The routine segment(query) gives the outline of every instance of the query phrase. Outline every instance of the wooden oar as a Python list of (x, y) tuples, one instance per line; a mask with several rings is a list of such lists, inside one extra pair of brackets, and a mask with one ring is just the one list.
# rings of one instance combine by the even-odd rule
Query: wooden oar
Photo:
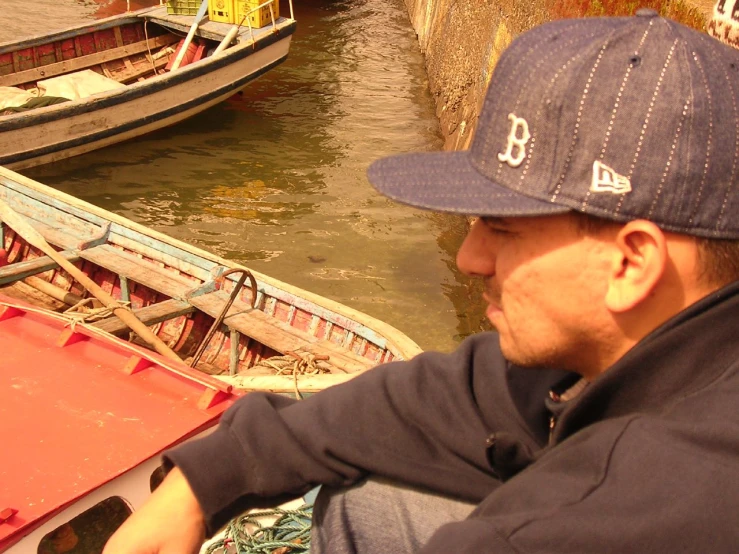
[(5, 223), (30, 244), (42, 251), (64, 269), (93, 295), (99, 300), (140, 337), (152, 346), (157, 352), (170, 359), (178, 361), (182, 361), (180, 357), (170, 348), (128, 309), (119, 303), (84, 273), (65, 258), (48, 243), (42, 235), (4, 201), (0, 199), (0, 217)]
[(176, 57), (170, 71), (176, 71), (179, 67), (192, 40), (198, 27), (200, 22), (204, 16), (208, 6), (208, 0), (203, 0), (199, 9), (195, 17), (195, 20), (192, 25), (179, 52)]

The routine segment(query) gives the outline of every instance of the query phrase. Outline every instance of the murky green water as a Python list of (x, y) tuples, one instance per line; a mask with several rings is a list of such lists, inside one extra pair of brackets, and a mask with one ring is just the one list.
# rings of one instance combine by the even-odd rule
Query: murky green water
[[(468, 292), (467, 281), (454, 270), (454, 254), (464, 232), (463, 220), (402, 207), (378, 195), (365, 179), (366, 166), (375, 158), (392, 153), (440, 149), (442, 143), (418, 45), (401, 0), (293, 0), (298, 26), (288, 61), (249, 86), (240, 100), (229, 101), (185, 122), (146, 137), (23, 173), (68, 193), (287, 282), (347, 304), (398, 327), (426, 349), (450, 350), (462, 337), (478, 329), (483, 316)], [(26, 0), (5, 0), (7, 25), (0, 29), (1, 41), (125, 10), (126, 0), (41, 0), (33, 5), (50, 15), (40, 23), (37, 9), (30, 15)], [(132, 8), (142, 7), (148, 0), (130, 1)]]

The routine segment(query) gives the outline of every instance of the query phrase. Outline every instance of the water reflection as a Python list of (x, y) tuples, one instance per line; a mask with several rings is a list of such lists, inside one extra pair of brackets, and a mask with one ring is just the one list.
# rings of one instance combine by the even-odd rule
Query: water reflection
[[(244, 94), (187, 121), (136, 140), (24, 173), (100, 206), (291, 283), (355, 307), (402, 329), (423, 347), (450, 350), (462, 336), (479, 329), (482, 313), (467, 280), (454, 269), (454, 256), (465, 230), (462, 219), (407, 208), (376, 194), (365, 178), (366, 166), (375, 158), (392, 153), (440, 149), (442, 142), (426, 80), (423, 61), (402, 0), (294, 0), (298, 25), (288, 61), (250, 85)], [(79, 1), (97, 17), (125, 9), (125, 0)]]

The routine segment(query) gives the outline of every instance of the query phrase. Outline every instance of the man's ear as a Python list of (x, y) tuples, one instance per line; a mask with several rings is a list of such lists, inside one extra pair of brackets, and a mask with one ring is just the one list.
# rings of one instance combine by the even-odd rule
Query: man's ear
[(612, 261), (609, 273), (609, 282), (605, 300), (607, 308), (613, 312), (620, 313), (626, 312), (642, 302), (652, 293), (664, 273), (668, 260), (667, 242), (664, 233), (652, 222), (645, 220), (634, 220), (624, 225), (615, 238)]

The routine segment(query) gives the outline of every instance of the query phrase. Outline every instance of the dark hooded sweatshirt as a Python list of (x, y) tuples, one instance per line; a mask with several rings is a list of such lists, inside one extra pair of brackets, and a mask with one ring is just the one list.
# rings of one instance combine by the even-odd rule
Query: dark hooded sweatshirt
[(544, 400), (553, 386), (573, 376), (557, 371), (516, 368), (503, 359), (495, 333), (483, 333), (469, 338), (452, 354), (424, 353), (409, 361), (382, 365), (348, 382), (300, 401), (272, 394), (250, 393), (227, 411), (216, 431), (201, 440), (186, 443), (167, 453), (164, 459), (181, 467), (205, 512), (210, 533), (245, 508), (271, 505), (302, 494), (319, 484), (348, 485), (371, 473), (479, 503), (468, 519), (442, 526), (419, 553), (576, 552), (733, 552), (739, 550), (739, 285), (738, 281), (696, 303), (651, 333), (561, 410), (551, 433)]

